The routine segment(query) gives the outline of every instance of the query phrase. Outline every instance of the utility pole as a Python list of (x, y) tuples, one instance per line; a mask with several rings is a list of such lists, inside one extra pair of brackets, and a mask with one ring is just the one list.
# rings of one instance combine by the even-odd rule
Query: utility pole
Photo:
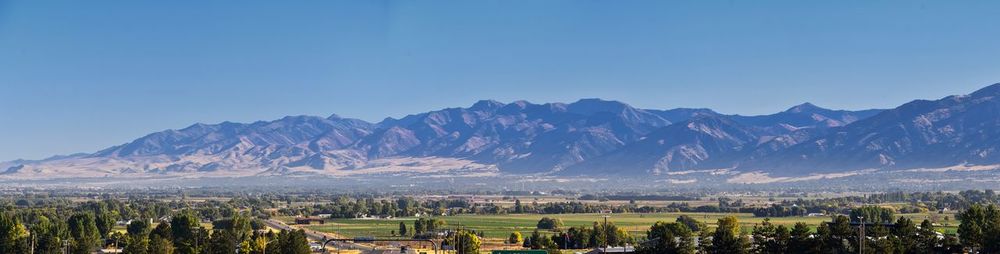
[(608, 233), (608, 218), (611, 216), (605, 215), (603, 216), (604, 220), (604, 226), (603, 230), (605, 235), (605, 241), (603, 253), (607, 253), (607, 249), (610, 242), (610, 236)]
[(865, 239), (864, 228), (865, 224), (863, 216), (858, 216), (859, 221), (861, 224), (860, 223), (859, 234), (859, 254), (863, 254), (863, 248)]

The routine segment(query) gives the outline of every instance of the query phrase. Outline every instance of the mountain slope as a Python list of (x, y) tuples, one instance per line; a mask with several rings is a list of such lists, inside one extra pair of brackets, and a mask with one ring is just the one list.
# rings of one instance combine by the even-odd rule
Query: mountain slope
[(697, 169), (733, 167), (732, 163), (745, 151), (753, 148), (758, 137), (744, 127), (724, 116), (704, 115), (660, 129), (646, 136), (642, 139), (608, 155), (575, 166), (562, 173), (572, 175), (580, 174), (589, 175), (609, 174), (608, 172), (625, 175), (662, 174), (671, 171)]
[(788, 174), (800, 174), (810, 172), (827, 172), (871, 168), (894, 169), (952, 166), (962, 164), (1000, 164), (1000, 112), (1000, 84), (995, 84), (968, 95), (960, 96), (950, 96), (936, 101), (918, 100), (850, 124), (821, 137), (793, 146), (748, 165), (746, 169), (757, 169)]

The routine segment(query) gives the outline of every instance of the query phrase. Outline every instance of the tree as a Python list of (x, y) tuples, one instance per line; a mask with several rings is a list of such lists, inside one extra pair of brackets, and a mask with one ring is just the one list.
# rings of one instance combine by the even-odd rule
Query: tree
[(269, 245), (267, 253), (299, 254), (309, 254), (311, 251), (304, 231), (300, 229), (295, 231), (281, 231), (278, 235), (275, 244)]
[(695, 219), (694, 218), (687, 215), (680, 215), (676, 220), (676, 222), (686, 225), (690, 230), (696, 232), (700, 231), (705, 228), (706, 228), (706, 224)]
[(537, 226), (538, 229), (546, 229), (550, 230), (557, 229), (563, 226), (563, 221), (562, 223), (561, 219), (555, 218), (543, 217), (538, 221)]
[(866, 228), (865, 235), (866, 235), (865, 242), (865, 250), (872, 250), (869, 252), (880, 253), (897, 253), (901, 252), (898, 246), (898, 239), (891, 235), (890, 230), (881, 223), (878, 223), (871, 227), (870, 229)]
[(718, 219), (718, 227), (713, 235), (711, 253), (748, 253), (749, 243), (746, 238), (741, 232), (737, 218), (733, 216), (729, 216)]
[(167, 238), (162, 237), (158, 234), (151, 234), (149, 241), (149, 248), (148, 254), (174, 254), (174, 248), (171, 240)]
[(150, 246), (150, 242), (149, 238), (144, 235), (130, 235), (126, 239), (125, 246), (123, 249), (124, 253), (135, 254), (145, 254), (149, 253)]
[(921, 251), (921, 253), (930, 253), (939, 246), (938, 234), (933, 225), (929, 220), (925, 219), (921, 224), (918, 230), (918, 235), (917, 244), (916, 250)]
[(961, 244), (974, 252), (981, 249), (982, 253), (1000, 253), (1000, 209), (995, 205), (991, 204), (985, 208), (978, 204), (974, 204), (965, 211), (958, 214), (961, 220), (958, 231), (961, 240)]
[(192, 212), (188, 211), (174, 216), (171, 220), (170, 225), (175, 251), (180, 254), (195, 254), (200, 252), (200, 246), (206, 243), (200, 240), (203, 238), (200, 234), (202, 234), (198, 220)]
[(422, 218), (420, 218), (416, 220), (415, 219), (413, 228), (414, 230), (414, 235), (420, 235), (424, 233), (426, 228), (424, 225), (425, 220)]
[(127, 234), (137, 236), (141, 236), (146, 237), (149, 233), (151, 229), (151, 225), (145, 220), (132, 220), (127, 226), (126, 230)]
[(460, 254), (478, 254), (480, 249), (481, 241), (477, 235), (469, 231), (462, 230), (457, 233), (456, 238), (456, 251)]
[(818, 248), (814, 249), (818, 243), (814, 241), (810, 232), (809, 226), (805, 223), (801, 222), (797, 222), (793, 227), (790, 233), (790, 237), (788, 243), (788, 253), (803, 253), (818, 252)]
[(845, 216), (835, 216), (832, 222), (820, 225), (817, 229), (817, 233), (820, 243), (816, 244), (825, 252), (846, 253), (856, 252), (855, 247), (858, 246), (858, 235), (855, 230), (850, 224), (850, 220)]
[(236, 253), (238, 245), (241, 241), (237, 241), (236, 236), (231, 230), (221, 229), (214, 229), (211, 235), (210, 240), (206, 245), (203, 253), (208, 254), (227, 254)]
[(981, 247), (984, 239), (984, 229), (986, 218), (986, 211), (980, 204), (974, 204), (964, 211), (958, 214), (961, 220), (961, 223), (958, 228), (958, 233), (961, 237), (960, 239), (963, 246), (975, 252), (975, 250)]
[(754, 226), (752, 237), (753, 239), (753, 247), (754, 253), (787, 253), (790, 235), (789, 230), (783, 226), (776, 226), (770, 222), (769, 218), (765, 218), (763, 222), (759, 225)]
[(900, 217), (896, 222), (891, 232), (892, 236), (896, 239), (895, 244), (899, 252), (906, 253), (914, 252), (918, 247), (918, 230), (915, 224), (909, 219), (905, 217)]
[(894, 219), (894, 215), (895, 211), (891, 209), (877, 206), (864, 206), (852, 209), (851, 208), (850, 217), (851, 221), (856, 222), (861, 221), (860, 217), (864, 217), (863, 221), (869, 223), (891, 223)]
[(693, 254), (696, 250), (694, 244), (691, 230), (683, 224), (679, 223), (668, 223), (661, 221), (657, 221), (647, 232), (647, 238), (649, 242), (637, 248), (637, 252), (649, 254), (658, 253), (670, 253)]
[(228, 233), (232, 235), (237, 242), (242, 242), (250, 238), (253, 231), (250, 221), (247, 217), (237, 214), (236, 214), (230, 218), (219, 220), (213, 222), (213, 229), (220, 229), (224, 230), (229, 231)]
[(699, 234), (698, 249), (697, 253), (711, 253), (713, 247), (712, 244), (712, 235), (715, 233), (706, 228), (698, 232)]
[(51, 220), (44, 216), (39, 215), (36, 219), (36, 223), (31, 229), (31, 234), (34, 235), (35, 249), (35, 254), (50, 254), (63, 253), (63, 240), (66, 240), (68, 235), (68, 230), (66, 225), (63, 221), (57, 220)]
[(524, 213), (524, 209), (522, 205), (520, 200), (519, 199), (515, 199), (514, 213), (519, 213), (517, 214)]
[(25, 253), (27, 249), (27, 239), (29, 234), (25, 226), (16, 218), (8, 214), (0, 214), (0, 253)]
[(117, 216), (111, 212), (101, 210), (103, 211), (98, 211), (95, 215), (95, 224), (98, 229), (100, 236), (104, 238), (107, 238), (112, 230), (117, 220)]
[(533, 249), (540, 249), (549, 250), (558, 248), (557, 244), (550, 238), (541, 235), (537, 229), (535, 229), (529, 238), (525, 239), (524, 246)]
[(401, 221), (399, 224), (399, 228), (398, 231), (401, 236), (407, 236), (408, 232), (407, 227), (405, 223)]
[(68, 221), (69, 231), (70, 235), (74, 241), (72, 249), (72, 253), (83, 254), (90, 254), (95, 248), (99, 246), (100, 234), (95, 222), (94, 214), (87, 212), (89, 213), (77, 213), (70, 217)]
[(510, 244), (517, 244), (523, 241), (522, 233), (514, 231), (516, 232), (511, 233), (507, 241)]

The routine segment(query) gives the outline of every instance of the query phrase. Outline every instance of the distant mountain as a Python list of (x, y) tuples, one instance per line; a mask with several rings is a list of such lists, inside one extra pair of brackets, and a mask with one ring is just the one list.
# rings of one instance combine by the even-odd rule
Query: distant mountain
[(664, 110), (636, 108), (621, 102), (586, 98), (572, 103), (547, 103), (480, 101), (468, 107), (449, 108), (371, 123), (360, 120), (340, 117), (291, 116), (272, 121), (245, 123), (194, 124), (186, 128), (153, 133), (130, 142), (89, 154), (78, 154), (35, 161), (13, 161), (0, 163), (0, 177), (17, 179), (22, 178), (94, 177), (306, 175), (481, 175), (638, 176), (661, 175), (698, 170), (719, 170), (737, 172), (761, 172), (775, 176), (852, 171), (862, 169), (901, 169), (1000, 164), (1000, 105), (1000, 83), (964, 96), (953, 96), (934, 101), (917, 100), (891, 110), (832, 110), (805, 103), (774, 114), (757, 116), (726, 115), (707, 109), (685, 108)]
[(844, 126), (859, 120), (867, 118), (883, 111), (875, 109), (856, 111), (836, 110), (832, 110), (819, 107), (810, 103), (803, 103), (782, 112), (770, 115), (752, 116), (732, 116), (733, 120), (747, 126), (753, 126), (755, 132), (762, 134), (773, 135), (781, 135), (790, 133), (805, 128), (828, 128)]
[(995, 84), (968, 95), (947, 97), (936, 101), (917, 100), (842, 127), (816, 138), (788, 148), (750, 164), (746, 167), (789, 174), (839, 171), (871, 168), (884, 169), (932, 168), (960, 165), (984, 165), (1000, 163), (1000, 84)]

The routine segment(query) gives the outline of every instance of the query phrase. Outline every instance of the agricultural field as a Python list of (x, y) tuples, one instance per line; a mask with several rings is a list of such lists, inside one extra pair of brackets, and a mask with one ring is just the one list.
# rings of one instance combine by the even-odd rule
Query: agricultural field
[[(538, 220), (543, 217), (560, 218), (566, 227), (577, 226), (589, 226), (596, 222), (602, 222), (605, 215), (609, 216), (608, 221), (626, 229), (635, 236), (642, 235), (653, 224), (658, 221), (674, 222), (680, 215), (688, 215), (713, 227), (715, 223), (719, 218), (732, 215), (738, 218), (744, 231), (749, 233), (755, 224), (761, 223), (764, 219), (747, 213), (730, 214), (726, 213), (663, 213), (647, 214), (632, 213), (628, 214), (553, 214), (549, 215), (529, 214), (487, 215), (461, 215), (439, 217), (447, 221), (448, 228), (459, 227), (483, 232), (485, 237), (499, 239), (505, 238), (511, 233), (517, 231), (527, 235), (534, 231)], [(359, 236), (388, 237), (395, 237), (391, 234), (398, 230), (399, 221), (405, 222), (410, 228), (416, 218), (395, 218), (393, 219), (333, 219), (322, 225), (309, 225), (304, 227), (318, 231), (335, 233), (351, 237)], [(954, 233), (958, 224), (953, 214), (919, 213), (921, 214), (904, 214), (898, 215), (908, 217), (918, 223), (926, 218), (936, 217), (941, 225), (939, 229), (947, 233)], [(819, 217), (784, 217), (770, 218), (772, 223), (790, 227), (797, 222), (804, 222), (814, 227), (823, 222), (830, 221), (829, 217), (821, 216)], [(288, 222), (294, 221), (291, 216), (278, 219)], [(948, 217), (949, 221), (944, 221), (944, 217)]]

